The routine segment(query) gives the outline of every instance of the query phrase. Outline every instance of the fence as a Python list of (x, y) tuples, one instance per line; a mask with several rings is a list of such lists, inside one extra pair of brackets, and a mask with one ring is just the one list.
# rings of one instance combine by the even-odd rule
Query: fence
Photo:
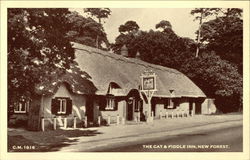
[[(125, 118), (118, 115), (116, 116), (111, 116), (109, 115), (104, 117), (98, 116), (97, 122), (97, 126), (99, 126), (103, 125), (102, 121), (105, 121), (104, 125), (109, 125), (114, 124), (118, 125), (120, 124), (124, 125), (125, 123)], [(159, 118), (160, 119), (176, 118), (181, 117), (181, 118), (188, 117), (189, 115), (189, 111), (180, 110), (176, 110), (171, 112), (166, 111), (164, 114), (162, 111), (160, 111)], [(56, 116), (52, 118), (46, 118), (42, 117), (41, 120), (41, 130), (44, 131), (45, 131), (45, 120), (52, 120), (53, 124), (53, 129), (56, 130), (58, 126), (57, 125), (57, 119), (60, 117), (56, 117)], [(77, 117), (70, 118), (68, 117), (63, 117), (65, 118), (60, 118), (63, 122), (63, 127), (65, 130), (68, 126), (68, 120), (72, 120), (73, 118), (73, 129), (76, 129), (77, 127)], [(85, 117), (82, 121), (83, 125), (85, 128), (89, 127), (88, 124), (88, 119), (86, 115)], [(134, 116), (134, 121), (136, 122), (140, 122), (140, 114)], [(190, 116), (193, 116), (194, 114), (194, 110), (192, 110)], [(154, 114), (154, 112), (153, 111), (151, 114), (152, 118)]]
[[(57, 119), (60, 117), (56, 117), (56, 116), (52, 118), (46, 118), (42, 117), (41, 120), (41, 130), (44, 131), (45, 131), (45, 121), (47, 120), (51, 121), (52, 119), (53, 125), (53, 129), (56, 130), (58, 126), (57, 125)], [(64, 128), (66, 129), (68, 125), (66, 124), (68, 124), (68, 120), (72, 120), (73, 118), (73, 128), (76, 129), (76, 123), (77, 117), (69, 118), (70, 117), (66, 118), (67, 117), (63, 118), (59, 118), (62, 119), (63, 123), (63, 128)]]
[[(188, 117), (189, 115), (189, 110), (176, 110), (172, 111), (167, 111), (164, 113), (161, 111), (160, 110), (159, 119), (163, 119), (165, 116), (166, 120), (168, 118), (177, 118), (182, 117), (180, 118)], [(191, 114), (190, 115), (191, 117), (194, 116), (194, 110), (191, 110)]]
[[(125, 124), (125, 118), (118, 115), (116, 116), (108, 116), (106, 117), (107, 121), (105, 125), (117, 124), (117, 125), (121, 124)], [(41, 130), (44, 131), (45, 131), (45, 121), (47, 120), (52, 121), (53, 125), (53, 129), (56, 130), (58, 128), (57, 123), (57, 119), (59, 119), (59, 117), (56, 117), (56, 116), (52, 118), (46, 118), (42, 117), (41, 120)], [(77, 117), (70, 118), (68, 117), (63, 117), (65, 118), (60, 118), (63, 122), (63, 126), (62, 128), (66, 129), (68, 126), (68, 120), (72, 120), (73, 118), (73, 129), (76, 129)], [(88, 117), (86, 115), (85, 117), (82, 121), (83, 125), (85, 128), (89, 127), (88, 121)], [(97, 126), (101, 126), (102, 125), (102, 121), (101, 116), (98, 116), (97, 125)]]

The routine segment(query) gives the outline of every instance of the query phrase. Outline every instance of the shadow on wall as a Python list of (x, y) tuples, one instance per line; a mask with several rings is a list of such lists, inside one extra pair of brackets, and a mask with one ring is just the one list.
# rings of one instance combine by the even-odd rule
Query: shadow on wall
[[(26, 131), (18, 133), (17, 131), (10, 131), (10, 133), (8, 133), (8, 152), (47, 152), (58, 151), (62, 148), (66, 146), (69, 146), (78, 141), (80, 139), (77, 137), (90, 136), (96, 136), (97, 134), (101, 134), (103, 133), (96, 131), (98, 130), (57, 130), (53, 131), (39, 132)], [(17, 146), (35, 146), (35, 149), (31, 149), (17, 148)]]

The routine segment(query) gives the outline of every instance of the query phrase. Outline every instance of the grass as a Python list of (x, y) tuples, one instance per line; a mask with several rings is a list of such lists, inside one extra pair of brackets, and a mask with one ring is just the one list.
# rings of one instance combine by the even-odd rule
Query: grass
[[(39, 152), (52, 151), (56, 151), (60, 150), (61, 147), (64, 147), (73, 144), (73, 143), (78, 141), (77, 137), (90, 136), (94, 136), (101, 133), (96, 130), (60, 130), (41, 132), (36, 132), (23, 130), (17, 129), (19, 130), (12, 129), (12, 130), (8, 132), (8, 151), (11, 152)], [(36, 148), (34, 149), (24, 149), (25, 146), (33, 146)], [(15, 149), (16, 146), (21, 146), (21, 148)]]

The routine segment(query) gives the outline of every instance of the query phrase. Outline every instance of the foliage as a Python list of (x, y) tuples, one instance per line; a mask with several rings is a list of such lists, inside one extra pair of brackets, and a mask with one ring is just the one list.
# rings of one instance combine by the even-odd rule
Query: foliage
[(108, 8), (88, 8), (84, 9), (84, 11), (85, 12), (91, 15), (92, 16), (97, 18), (99, 23), (101, 24), (101, 19), (108, 18), (111, 14), (111, 10)]
[[(194, 49), (191, 43), (194, 44), (194, 42), (190, 39), (178, 37), (173, 31), (172, 29), (168, 28), (163, 32), (155, 31), (151, 30), (148, 32), (143, 31), (131, 32), (126, 34), (122, 33), (116, 38), (115, 44), (112, 45), (112, 48), (115, 53), (120, 54), (120, 49), (124, 44), (127, 46), (129, 53), (129, 57), (134, 57), (138, 50), (141, 59), (148, 62), (166, 66), (176, 68), (182, 63), (184, 59), (192, 55), (187, 52)], [(186, 44), (191, 44), (189, 45)]]
[(193, 15), (195, 15), (195, 20), (199, 20), (203, 19), (202, 20), (210, 16), (214, 15), (218, 15), (218, 12), (222, 9), (220, 8), (196, 8), (192, 10), (191, 10), (190, 14)]
[(158, 29), (159, 28), (163, 29), (164, 32), (167, 28), (173, 29), (172, 28), (172, 26), (170, 22), (166, 20), (163, 20), (161, 21), (157, 24), (156, 24), (155, 28)]
[(243, 57), (243, 22), (240, 18), (232, 16), (222, 16), (224, 17), (219, 17), (213, 20), (211, 20), (202, 24), (201, 33), (201, 41), (205, 41), (207, 44), (207, 50), (214, 51), (223, 59), (227, 60), (238, 66), (239, 70), (239, 71), (242, 75)]
[[(229, 61), (224, 60), (218, 53), (208, 49), (211, 42), (212, 42), (208, 37), (214, 35), (209, 33), (205, 36), (203, 29), (202, 31), (202, 41), (205, 41), (205, 37), (207, 37), (206, 43), (199, 47), (200, 53), (200, 57), (195, 57), (195, 52), (197, 46), (194, 40), (187, 38), (180, 37), (174, 33), (174, 31), (170, 28), (171, 24), (164, 21), (162, 21), (155, 26), (163, 28), (163, 32), (150, 30), (149, 32), (143, 31), (120, 33), (112, 47), (113, 51), (117, 54), (120, 54), (120, 49), (124, 44), (128, 47), (130, 57), (134, 57), (138, 50), (139, 51), (141, 59), (148, 62), (177, 69), (184, 73), (200, 87), (205, 93), (209, 97), (216, 99), (215, 103), (221, 111), (226, 112), (236, 111), (242, 108), (242, 75), (240, 75), (237, 67)], [(240, 47), (243, 43), (239, 41), (234, 43), (236, 47)], [(239, 29), (234, 22), (231, 27), (235, 27)], [(228, 41), (230, 38), (225, 37)], [(226, 35), (222, 35), (222, 39)], [(213, 14), (216, 14), (214, 9)], [(226, 50), (223, 46), (224, 51)]]
[(190, 14), (195, 16), (195, 19), (193, 20), (198, 20), (199, 22), (199, 27), (196, 33), (197, 33), (197, 39), (196, 37), (197, 43), (196, 53), (195, 56), (197, 57), (199, 56), (200, 48), (202, 44), (200, 40), (201, 36), (201, 26), (205, 19), (209, 17), (209, 16), (216, 15), (217, 15), (217, 14), (220, 9), (218, 8), (196, 8), (192, 10), (191, 10)]
[(179, 70), (184, 73), (190, 78), (205, 92), (208, 97), (214, 97), (216, 101), (215, 102), (218, 108), (225, 112), (236, 111), (240, 108), (242, 108), (242, 76), (238, 72), (237, 68), (231, 64), (227, 61), (223, 60), (213, 52), (211, 53), (203, 53), (201, 57), (196, 58), (192, 57), (188, 59), (183, 64)]
[[(207, 95), (215, 98), (218, 108), (225, 112), (235, 111), (242, 108), (242, 94), (243, 90), (242, 85), (242, 62), (243, 50), (242, 46), (243, 42), (243, 23), (241, 19), (242, 9), (236, 8), (197, 8), (191, 11), (192, 15), (199, 15), (194, 18), (200, 20), (200, 26), (197, 32), (197, 37), (198, 47), (200, 48), (199, 44), (203, 43), (205, 44), (203, 50), (207, 54), (211, 54), (204, 57), (200, 57), (196, 59), (190, 59), (188, 63), (181, 68), (183, 71), (185, 73), (200, 86)], [(204, 22), (205, 18), (215, 16), (214, 19)]]
[[(84, 12), (89, 14), (93, 17), (97, 18), (98, 20), (99, 25), (102, 27), (102, 24), (101, 20), (107, 18), (111, 15), (111, 10), (108, 8), (86, 8), (85, 7)], [(96, 40), (95, 41), (96, 45), (94, 45), (98, 48), (102, 48), (102, 42), (104, 42), (106, 46), (106, 48), (109, 48), (109, 43), (106, 37), (106, 35), (103, 28), (102, 28), (102, 32), (101, 37), (98, 33), (96, 36)]]
[(35, 9), (36, 8), (28, 9), (16, 9), (8, 9), (8, 91), (9, 103), (16, 101), (19, 97), (23, 96), (27, 98), (34, 93), (36, 85), (41, 82), (48, 81), (52, 77), (63, 74), (65, 70), (69, 68), (74, 58), (74, 51), (69, 41), (65, 36), (68, 31), (69, 25), (68, 26), (66, 15), (69, 13), (68, 9), (47, 9), (43, 8)]
[(102, 48), (101, 44), (103, 43), (107, 46), (109, 46), (109, 42), (108, 42), (106, 33), (104, 31), (103, 26), (95, 21), (91, 18), (90, 17), (86, 18), (76, 12), (73, 12), (69, 14), (68, 13), (67, 18), (68, 24), (70, 25), (70, 29), (68, 33), (67, 31), (67, 37), (72, 41), (87, 45), (89, 46), (96, 47), (96, 42), (98, 38), (98, 48)]
[[(127, 48), (130, 50), (131, 47), (128, 45), (132, 44), (131, 45), (133, 44), (131, 42), (135, 40), (135, 35), (133, 33), (125, 34), (121, 33), (116, 39), (114, 44), (111, 44), (111, 47), (114, 52), (114, 53), (119, 54), (120, 54), (122, 46), (125, 45), (130, 48)], [(130, 53), (131, 55), (131, 50), (129, 53), (129, 56), (131, 56)]]
[(238, 18), (242, 17), (242, 14), (243, 10), (239, 8), (224, 8), (223, 10), (221, 7), (219, 11), (226, 17), (238, 17)]
[[(200, 20), (199, 24), (199, 28), (197, 32), (197, 53), (202, 43), (206, 42), (206, 49), (210, 51), (215, 51), (217, 55), (218, 55), (223, 59), (227, 60), (237, 65), (241, 74), (243, 70), (242, 65), (243, 50), (242, 46), (243, 40), (243, 23), (241, 18), (242, 14), (242, 9), (236, 8), (196, 8), (191, 10), (191, 14), (196, 16), (194, 20)], [(210, 17), (214, 16), (214, 19), (205, 22), (206, 18)]]
[(119, 30), (120, 33), (127, 33), (128, 34), (133, 32), (137, 32), (139, 29), (139, 28), (138, 24), (134, 21), (127, 21), (124, 25), (120, 25), (118, 30)]

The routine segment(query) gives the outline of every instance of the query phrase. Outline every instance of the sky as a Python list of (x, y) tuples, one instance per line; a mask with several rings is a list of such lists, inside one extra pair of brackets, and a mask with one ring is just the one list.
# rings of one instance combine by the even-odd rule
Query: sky
[[(151, 29), (156, 30), (154, 26), (162, 20), (167, 20), (171, 23), (172, 27), (172, 28), (177, 35), (183, 37), (188, 37), (192, 39), (196, 38), (195, 32), (198, 28), (198, 23), (197, 21), (193, 21), (194, 17), (190, 14), (191, 8), (177, 8), (179, 9), (171, 8), (110, 8), (111, 10), (111, 14), (109, 18), (105, 20), (105, 23), (103, 24), (105, 32), (107, 33), (107, 37), (109, 41), (109, 42), (113, 43), (115, 42), (115, 38), (119, 35), (118, 29), (120, 25), (130, 20), (136, 21), (140, 28), (140, 30), (147, 31)], [(81, 14), (84, 14), (82, 8), (80, 9), (70, 9), (73, 10), (77, 11)]]

